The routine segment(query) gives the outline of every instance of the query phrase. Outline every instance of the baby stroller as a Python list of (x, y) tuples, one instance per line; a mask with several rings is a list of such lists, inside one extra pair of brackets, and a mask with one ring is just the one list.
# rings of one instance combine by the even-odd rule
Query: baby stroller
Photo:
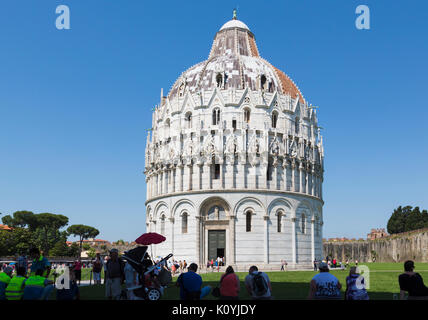
[(174, 255), (170, 254), (159, 261), (159, 262), (154, 265), (147, 252), (148, 246), (141, 246), (125, 252), (122, 258), (128, 262), (135, 270), (137, 272), (140, 285), (134, 287), (128, 288), (122, 292), (122, 296), (121, 299), (126, 299), (127, 295), (127, 291), (132, 291), (136, 297), (146, 300), (159, 300), (161, 297), (161, 292), (158, 288), (145, 286), (145, 276), (153, 271), (157, 268), (161, 268), (158, 278), (162, 286), (166, 286), (171, 281), (171, 277), (169, 272), (161, 267), (165, 265), (167, 260)]

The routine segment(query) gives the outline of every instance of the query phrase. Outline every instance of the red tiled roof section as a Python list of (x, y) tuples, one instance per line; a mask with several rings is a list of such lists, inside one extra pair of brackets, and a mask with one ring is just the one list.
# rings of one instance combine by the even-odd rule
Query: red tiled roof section
[(249, 43), (250, 45), (251, 55), (257, 57), (259, 56), (259, 54), (256, 43), (254, 37), (250, 36), (251, 35), (248, 35)]
[(280, 80), (282, 85), (283, 93), (286, 94), (286, 93), (290, 94), (292, 98), (296, 98), (298, 94), (300, 98), (303, 102), (305, 101), (302, 94), (301, 93), (297, 87), (293, 82), (284, 72), (273, 66), (274, 69)]
[(5, 230), (9, 231), (13, 229), (11, 228), (10, 227), (6, 225), (0, 224), (0, 230)]

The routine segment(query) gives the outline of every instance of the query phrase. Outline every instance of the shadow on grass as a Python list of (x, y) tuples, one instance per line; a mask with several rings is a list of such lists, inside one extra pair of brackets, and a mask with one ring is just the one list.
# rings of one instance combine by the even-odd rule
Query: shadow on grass
[[(309, 287), (309, 283), (291, 282), (272, 282), (272, 287), (273, 295), (275, 300), (306, 300), (308, 295)], [(80, 295), (82, 300), (105, 300), (105, 289), (104, 285), (80, 287)], [(179, 300), (179, 289), (173, 282), (169, 287), (165, 289), (165, 293), (161, 300)], [(369, 292), (370, 300), (393, 300), (393, 292)], [(239, 297), (240, 300), (250, 300), (251, 298), (247, 292), (243, 281), (241, 281), (241, 287)], [(203, 286), (209, 285), (213, 288), (218, 285), (218, 281), (204, 281)], [(210, 294), (202, 300), (218, 300)], [(342, 291), (342, 298), (344, 298), (344, 288)], [(54, 294), (51, 298), (55, 299)]]

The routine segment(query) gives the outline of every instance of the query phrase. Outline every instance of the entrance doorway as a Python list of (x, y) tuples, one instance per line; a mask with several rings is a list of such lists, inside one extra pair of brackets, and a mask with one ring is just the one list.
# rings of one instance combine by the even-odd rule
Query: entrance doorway
[(225, 249), (226, 251), (226, 231), (224, 230), (208, 230), (208, 260), (212, 261), (211, 260), (211, 259), (215, 260), (219, 257), (224, 258), (226, 254)]

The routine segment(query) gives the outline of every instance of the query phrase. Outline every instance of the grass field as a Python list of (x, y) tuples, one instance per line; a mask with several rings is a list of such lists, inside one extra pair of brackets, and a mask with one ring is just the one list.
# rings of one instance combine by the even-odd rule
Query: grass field
[[(389, 300), (393, 299), (393, 294), (398, 294), (400, 290), (398, 283), (398, 275), (403, 272), (403, 264), (399, 263), (368, 263), (364, 264), (359, 264), (368, 266), (370, 270), (370, 287), (368, 291), (371, 300)], [(267, 272), (271, 280), (274, 298), (278, 300), (289, 299), (306, 299), (308, 293), (310, 280), (317, 273), (313, 271), (287, 271), (285, 272)], [(80, 288), (81, 300), (88, 299), (99, 300), (105, 298), (103, 285), (89, 286)], [(214, 288), (218, 283), (221, 273), (215, 272), (201, 275), (205, 285), (210, 285)], [(175, 300), (179, 299), (179, 290), (175, 285), (175, 277), (174, 282), (165, 291), (165, 296), (161, 299)], [(415, 263), (415, 272), (420, 273), (428, 285), (428, 263)], [(330, 271), (339, 279), (343, 286), (342, 293), (346, 288), (345, 277), (349, 274), (349, 270), (334, 270)], [(240, 299), (250, 299), (245, 289), (243, 281), (247, 273), (237, 273), (241, 281), (241, 286)], [(210, 295), (204, 299), (216, 299)]]

